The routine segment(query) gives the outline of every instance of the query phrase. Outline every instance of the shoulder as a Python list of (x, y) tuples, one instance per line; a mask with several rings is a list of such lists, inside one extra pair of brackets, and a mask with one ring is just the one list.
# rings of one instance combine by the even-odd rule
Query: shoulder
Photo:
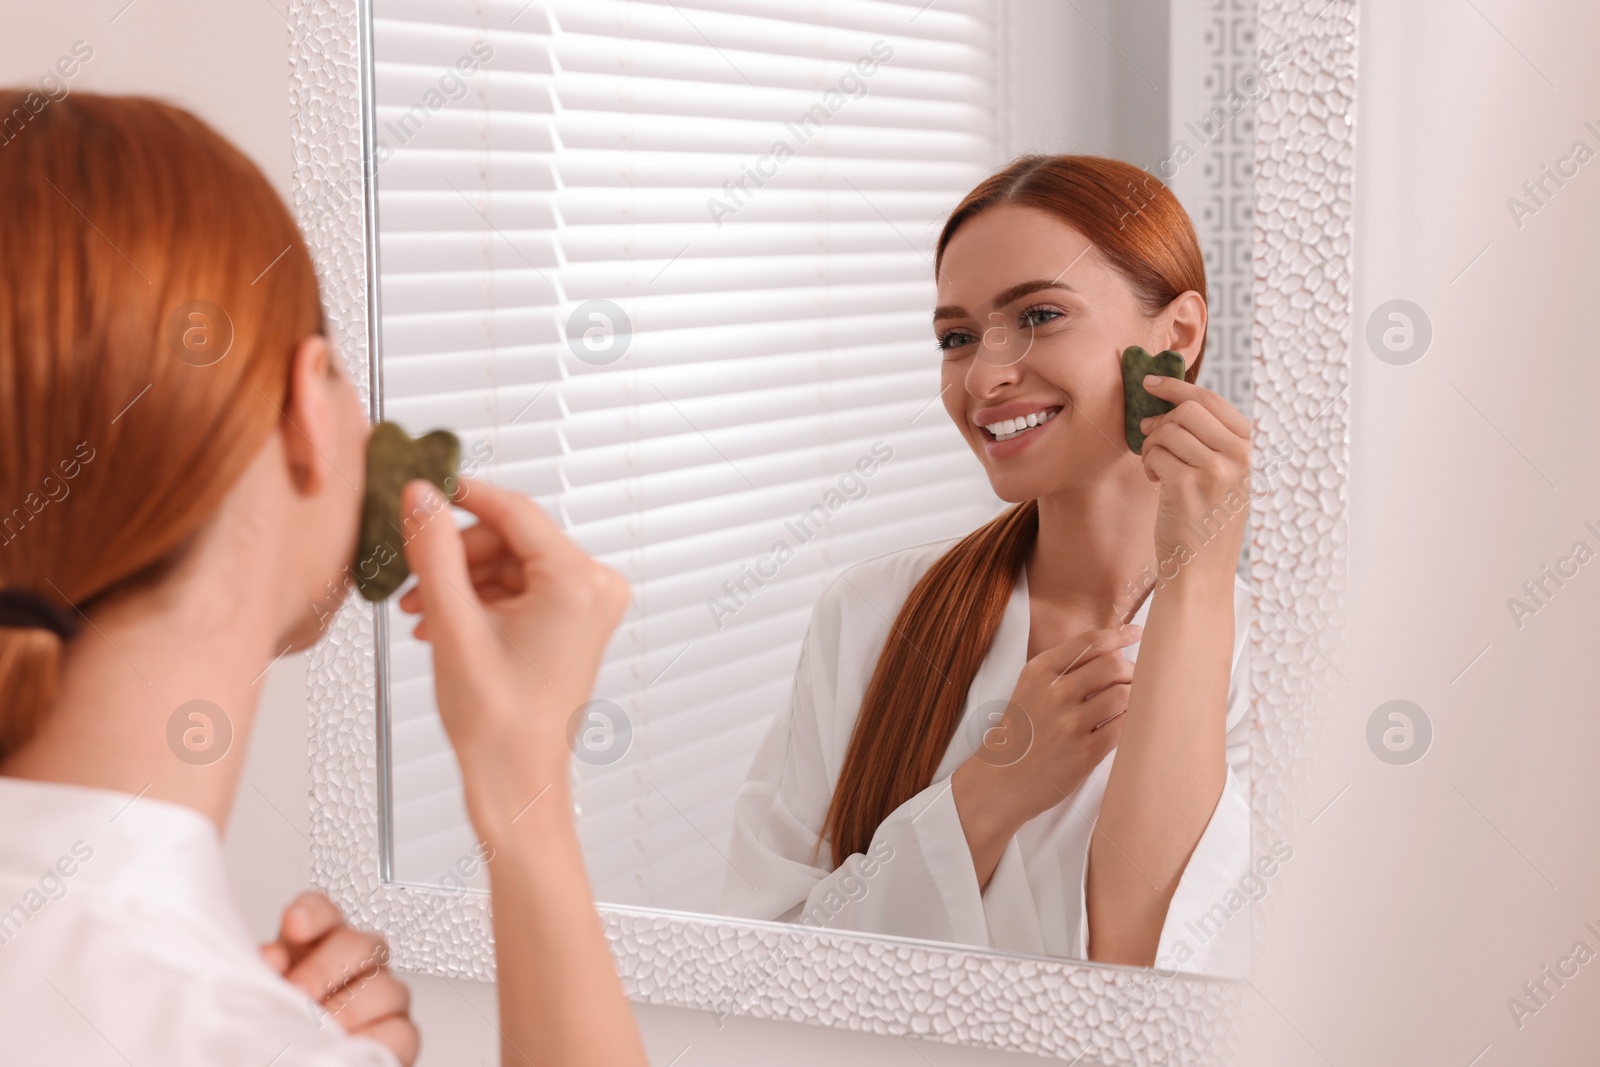
[[(133, 1061), (193, 1067), (203, 1064), (275, 1062), (280, 1067), (396, 1067), (394, 1057), (383, 1047), (328, 1025), (326, 1012), (268, 968), (253, 948), (202, 919), (172, 914), (170, 907), (111, 890), (83, 892), (76, 885), (69, 894), (46, 905), (0, 953), (0, 1031), (6, 1034), (7, 1047), (29, 1062), (101, 1062), (105, 1042)], [(37, 974), (48, 972), (60, 986), (60, 996), (38, 982)], [(95, 1020), (96, 1029), (86, 1032), (72, 1015)], [(160, 1018), (164, 1025), (151, 1029), (148, 1020)]]
[(893, 622), (914, 586), (933, 564), (956, 543), (956, 537), (920, 544), (860, 561), (844, 569), (825, 588), (814, 604), (802, 655), (802, 669), (813, 673), (819, 671), (831, 677), (849, 673), (846, 662), (870, 673)]
[(822, 620), (843, 621), (862, 614), (874, 618), (887, 616), (882, 625), (885, 630), (918, 581), (959, 539), (948, 538), (917, 545), (863, 560), (845, 568), (825, 589), (818, 600), (813, 613), (813, 625)]
[(866, 689), (893, 624), (914, 585), (955, 542), (954, 538), (920, 544), (861, 561), (844, 569), (824, 590), (815, 602), (796, 673), (797, 706), (804, 702), (816, 717), (823, 742), (836, 760), (841, 759)]

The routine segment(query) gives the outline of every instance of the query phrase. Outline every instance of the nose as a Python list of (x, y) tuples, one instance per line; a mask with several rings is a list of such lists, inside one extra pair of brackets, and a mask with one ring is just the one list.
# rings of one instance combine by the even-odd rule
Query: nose
[(1023, 375), (1022, 361), (1032, 337), (1019, 338), (1004, 325), (995, 325), (984, 331), (978, 350), (967, 370), (965, 386), (970, 395), (981, 398), (987, 398), (1018, 382)]

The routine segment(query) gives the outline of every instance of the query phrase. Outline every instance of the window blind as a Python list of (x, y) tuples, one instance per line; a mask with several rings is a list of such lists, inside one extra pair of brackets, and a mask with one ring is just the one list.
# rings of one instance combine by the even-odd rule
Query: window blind
[[(580, 834), (600, 901), (710, 912), (720, 886), (735, 794), (763, 732), (787, 697), (812, 602), (844, 565), (909, 545), (966, 532), (994, 513), (998, 501), (938, 401), (938, 354), (931, 341), (932, 245), (947, 212), (995, 163), (995, 30), (991, 0), (892, 2), (374, 0), (373, 36), (382, 414), (414, 432), (454, 428), (482, 477), (533, 497), (586, 549), (628, 577), (635, 600), (609, 648), (573, 761)], [(406, 882), (446, 885), (475, 842), (460, 797), (459, 771), (435, 712), (428, 646), (410, 639), (411, 619), (387, 609), (393, 877)]]

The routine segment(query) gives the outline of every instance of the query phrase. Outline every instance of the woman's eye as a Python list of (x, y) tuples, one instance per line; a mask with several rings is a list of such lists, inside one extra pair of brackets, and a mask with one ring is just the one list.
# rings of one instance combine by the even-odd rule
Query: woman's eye
[(948, 351), (969, 345), (975, 341), (975, 337), (969, 332), (962, 330), (951, 330), (937, 336), (936, 345), (942, 351)]
[(1058, 310), (1046, 307), (1036, 307), (1028, 309), (1021, 314), (1021, 326), (1026, 327), (1032, 327), (1036, 328), (1047, 324), (1060, 317), (1062, 313)]

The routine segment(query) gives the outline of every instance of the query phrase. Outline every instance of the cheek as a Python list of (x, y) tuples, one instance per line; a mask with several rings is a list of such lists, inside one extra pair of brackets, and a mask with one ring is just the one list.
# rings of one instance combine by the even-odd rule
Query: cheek
[(1087, 383), (1078, 391), (1079, 403), (1088, 408), (1121, 417), (1124, 407), (1122, 387), (1119, 368), (1115, 378), (1109, 375), (1097, 376), (1095, 380)]
[(1035, 360), (1035, 368), (1042, 377), (1067, 398), (1075, 410), (1095, 416), (1112, 409), (1120, 413), (1122, 405), (1122, 393), (1120, 364), (1114, 356), (1106, 355), (1096, 362), (1094, 353), (1075, 350), (1071, 352), (1050, 353), (1046, 358)]

